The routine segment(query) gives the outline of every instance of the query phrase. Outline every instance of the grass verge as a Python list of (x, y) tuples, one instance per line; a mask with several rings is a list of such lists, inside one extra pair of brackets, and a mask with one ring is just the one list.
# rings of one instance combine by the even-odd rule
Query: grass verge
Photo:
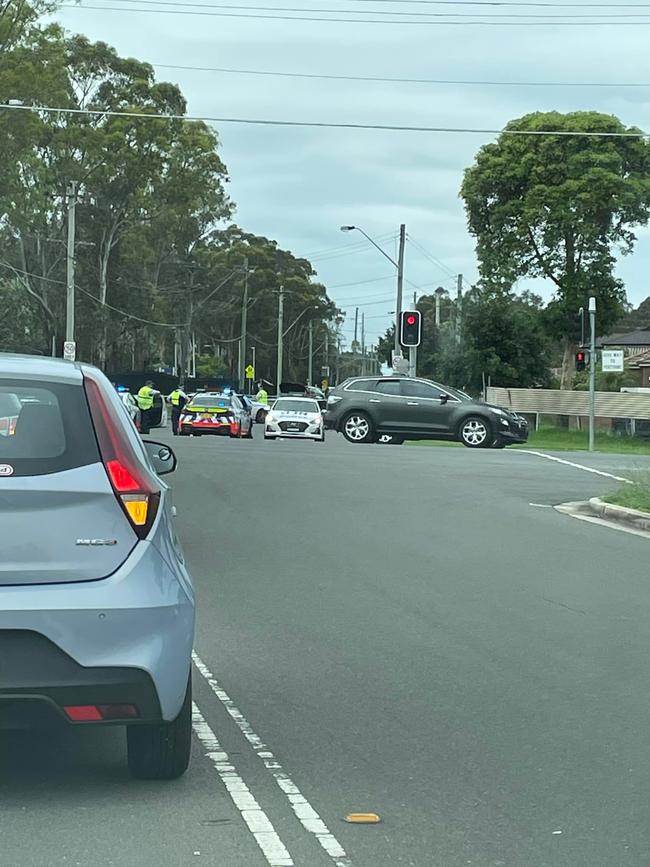
[(612, 493), (606, 495), (602, 497), (603, 501), (613, 504), (650, 513), (650, 484), (646, 483), (624, 486)]
[[(588, 435), (587, 431), (567, 430), (554, 427), (543, 427), (536, 431), (531, 431), (528, 442), (519, 446), (511, 446), (511, 448), (523, 448), (542, 449), (560, 451), (588, 451)], [(650, 441), (629, 437), (620, 437), (597, 432), (595, 438), (595, 450), (601, 452), (646, 455), (650, 456)], [(460, 443), (444, 441), (424, 440), (408, 443), (412, 445), (429, 446), (463, 447)]]

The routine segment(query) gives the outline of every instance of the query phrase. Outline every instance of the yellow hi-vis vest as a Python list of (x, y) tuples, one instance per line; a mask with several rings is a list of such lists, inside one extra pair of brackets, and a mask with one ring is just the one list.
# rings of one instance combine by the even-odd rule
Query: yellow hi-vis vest
[(172, 405), (176, 407), (180, 406), (181, 401), (184, 397), (183, 392), (179, 389), (175, 389), (170, 395), (170, 401)]
[(139, 408), (144, 411), (151, 409), (153, 407), (155, 391), (151, 387), (144, 385), (139, 391), (137, 397)]

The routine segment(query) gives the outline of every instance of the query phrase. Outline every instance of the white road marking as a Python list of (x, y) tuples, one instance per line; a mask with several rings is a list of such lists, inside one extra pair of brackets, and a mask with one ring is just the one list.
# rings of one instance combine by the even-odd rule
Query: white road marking
[(255, 839), (267, 862), (272, 867), (293, 867), (294, 861), (265, 813), (236, 770), (228, 755), (222, 748), (214, 733), (202, 715), (197, 705), (193, 703), (192, 718), (194, 731), (206, 751), (206, 756), (211, 760), (229, 795)]
[(552, 508), (554, 507), (550, 504), (543, 504), (531, 502), (530, 501), (529, 506), (533, 507), (542, 508)]
[(255, 732), (229, 696), (220, 686), (214, 676), (196, 652), (192, 652), (193, 660), (198, 670), (258, 756), (272, 775), (280, 789), (285, 795), (294, 813), (306, 831), (314, 835), (323, 849), (330, 857), (336, 867), (353, 867), (344, 849), (283, 768), (272, 752)]
[(610, 478), (623, 483), (632, 484), (636, 484), (633, 480), (610, 473), (554, 456), (542, 452), (525, 449), (516, 449), (515, 452), (537, 456), (543, 458), (578, 469), (594, 474)]

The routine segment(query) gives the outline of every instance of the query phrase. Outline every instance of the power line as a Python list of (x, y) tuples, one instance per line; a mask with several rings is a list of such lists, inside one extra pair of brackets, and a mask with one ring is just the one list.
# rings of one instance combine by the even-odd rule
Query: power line
[[(544, 27), (553, 26), (576, 27), (617, 26), (639, 26), (643, 24), (650, 24), (650, 19), (641, 21), (563, 21), (558, 19), (522, 21), (491, 20), (473, 19), (468, 16), (460, 19), (440, 21), (418, 20), (396, 20), (392, 19), (352, 18), (290, 15), (252, 14), (233, 12), (225, 12), (151, 8), (138, 8), (84, 5), (62, 3), (60, 8), (73, 8), (77, 10), (83, 10), (139, 13), (236, 18), (245, 19), (327, 22), (355, 24), (365, 24), (435, 26), (439, 27), (450, 26), (524, 27)], [(343, 14), (346, 10), (339, 10), (338, 14)], [(346, 14), (359, 14), (352, 11)]]
[(344, 288), (354, 286), (376, 282), (380, 282), (389, 279), (394, 279), (394, 275), (386, 275), (386, 276), (345, 283), (330, 285), (327, 286), (328, 290), (340, 288)]
[(520, 81), (420, 78), (362, 75), (324, 74), (263, 70), (239, 69), (233, 68), (151, 63), (154, 68), (184, 71), (209, 72), (224, 74), (279, 77), (294, 79), (305, 79), (347, 81), (362, 81), (384, 83), (435, 85), (526, 87), (578, 87), (601, 88), (641, 88), (650, 87), (650, 82), (587, 82), (549, 81)]
[[(183, 7), (174, 11), (213, 9), (276, 12), (286, 12), (312, 14), (318, 13), (338, 15), (342, 14), (367, 15), (390, 15), (402, 17), (448, 19), (452, 18), (460, 20), (476, 18), (476, 12), (468, 15), (456, 12), (415, 12), (411, 11), (342, 9), (311, 7), (298, 7), (243, 5), (187, 2), (183, 0), (112, 0), (121, 3), (135, 3), (146, 7), (155, 6), (154, 11), (167, 11), (163, 7)], [(641, 12), (631, 13), (552, 13), (551, 15), (535, 13), (508, 13), (502, 18), (531, 20), (546, 19), (560, 20), (569, 19), (591, 19), (595, 17), (602, 19), (630, 19), (648, 18), (648, 13)], [(494, 20), (502, 20), (497, 14)]]
[(20, 105), (0, 103), (0, 109), (104, 117), (122, 117), (153, 120), (180, 120), (188, 122), (221, 123), (229, 123), (247, 125), (304, 128), (356, 129), (363, 130), (490, 135), (579, 137), (596, 138), (649, 138), (650, 134), (640, 131), (613, 132), (609, 131), (537, 130), (505, 128), (501, 129), (458, 127), (431, 127), (388, 124), (372, 124), (337, 122), (281, 120), (275, 119), (241, 118), (169, 114), (150, 112), (124, 111), (30, 105)]

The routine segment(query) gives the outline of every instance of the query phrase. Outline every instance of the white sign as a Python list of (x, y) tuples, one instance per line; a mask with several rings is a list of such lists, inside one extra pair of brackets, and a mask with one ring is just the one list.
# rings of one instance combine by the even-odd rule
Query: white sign
[(602, 372), (624, 372), (624, 350), (602, 350)]
[(76, 357), (76, 341), (65, 341), (63, 349), (63, 356), (65, 360), (71, 361), (75, 361)]

